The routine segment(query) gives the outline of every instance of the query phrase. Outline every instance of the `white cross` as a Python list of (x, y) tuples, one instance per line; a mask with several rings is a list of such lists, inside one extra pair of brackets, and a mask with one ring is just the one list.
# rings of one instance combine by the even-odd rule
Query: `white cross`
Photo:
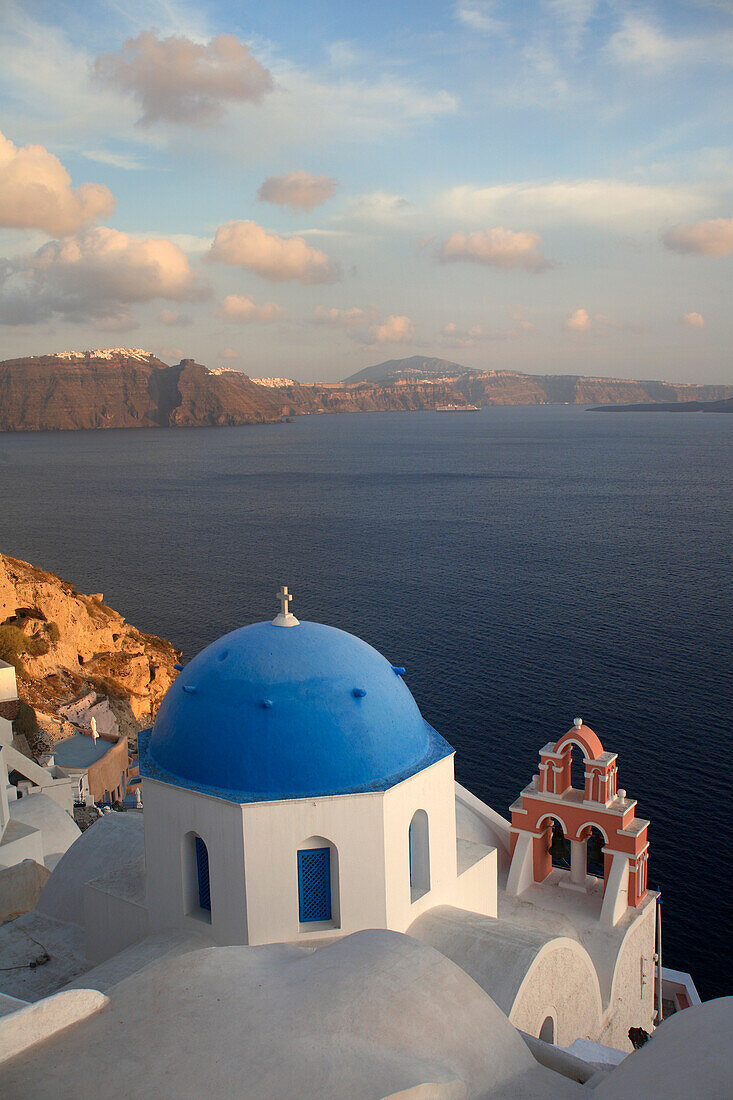
[(299, 625), (299, 620), (289, 611), (289, 605), (292, 599), (292, 595), (288, 592), (288, 587), (283, 585), (280, 589), (276, 596), (280, 603), (281, 608), (279, 613), (273, 621), (273, 625), (284, 627), (291, 627)]
[(281, 602), (281, 613), (285, 618), (289, 613), (289, 605), (293, 597), (288, 591), (288, 587), (283, 585), (275, 597)]

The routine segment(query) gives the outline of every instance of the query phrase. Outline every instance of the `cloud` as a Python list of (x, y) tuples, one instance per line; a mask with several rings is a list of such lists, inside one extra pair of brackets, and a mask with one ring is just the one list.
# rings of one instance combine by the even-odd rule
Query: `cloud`
[(441, 263), (458, 262), (472, 262), (506, 269), (519, 268), (536, 272), (547, 270), (553, 264), (540, 253), (541, 237), (537, 233), (526, 231), (515, 232), (501, 227), (495, 227), (489, 230), (478, 230), (468, 234), (458, 231), (450, 235), (439, 247), (437, 257)]
[(224, 298), (222, 305), (216, 311), (217, 316), (228, 321), (244, 323), (256, 322), (273, 323), (285, 317), (285, 310), (279, 305), (273, 302), (268, 302), (257, 306), (250, 298), (236, 295), (229, 295)]
[(175, 327), (183, 327), (191, 324), (192, 320), (190, 316), (186, 314), (182, 314), (178, 311), (165, 308), (158, 315), (158, 321), (166, 326)]
[(590, 315), (586, 308), (578, 308), (571, 312), (563, 323), (563, 328), (567, 331), (577, 333), (587, 333), (592, 332), (599, 334), (610, 330), (628, 333), (641, 334), (646, 332), (648, 328), (645, 324), (633, 321), (619, 321), (603, 314)]
[(270, 233), (253, 221), (236, 221), (232, 220), (217, 229), (215, 239), (208, 256), (209, 260), (245, 267), (268, 279), (278, 282), (296, 280), (304, 285), (335, 282), (339, 273), (325, 253), (309, 246), (302, 237), (296, 236), (285, 238), (274, 233)]
[(352, 307), (348, 309), (329, 308), (322, 306), (317, 306), (310, 319), (311, 323), (330, 326), (336, 328), (344, 328), (348, 329), (362, 327), (369, 323), (373, 310), (369, 312), (357, 307)]
[(567, 331), (584, 333), (589, 331), (592, 325), (592, 321), (588, 312), (585, 308), (576, 308), (568, 317), (562, 325)]
[(708, 34), (673, 37), (639, 15), (627, 14), (623, 19), (619, 28), (609, 40), (608, 49), (613, 59), (622, 64), (643, 67), (652, 72), (658, 69), (686, 64), (719, 64), (730, 65), (733, 54), (733, 34), (727, 29)]
[(257, 197), (262, 201), (288, 206), (295, 210), (309, 211), (331, 198), (336, 190), (336, 180), (330, 177), (313, 175), (303, 170), (299, 170), (288, 175), (268, 177), (261, 186)]
[(223, 33), (204, 45), (184, 37), (172, 36), (162, 39), (149, 30), (126, 41), (119, 53), (99, 56), (92, 69), (98, 81), (128, 93), (138, 101), (143, 110), (139, 123), (144, 127), (160, 121), (201, 126), (210, 125), (222, 116), (225, 103), (240, 101), (258, 102), (274, 85), (272, 75), (235, 36)]
[(460, 0), (455, 5), (455, 15), (459, 23), (472, 30), (487, 34), (494, 34), (502, 32), (504, 28), (502, 21), (496, 18), (494, 14), (496, 3), (491, 0)]
[(678, 225), (665, 233), (662, 239), (667, 248), (683, 254), (695, 254), (716, 257), (724, 257), (733, 254), (733, 218), (717, 218), (691, 223)]
[(475, 325), (464, 329), (454, 322), (447, 323), (440, 332), (441, 343), (451, 347), (460, 348), (470, 348), (481, 342), (506, 340), (515, 338), (524, 332), (534, 330), (534, 325), (530, 322), (523, 319), (518, 319), (515, 327), (507, 329), (494, 329), (481, 325)]
[(16, 146), (0, 133), (0, 225), (15, 228), (31, 228), (40, 229), (53, 236), (64, 236), (75, 233), (112, 212), (116, 201), (106, 186), (86, 182), (75, 188), (71, 187), (71, 178), (59, 159), (41, 145)]
[(631, 183), (622, 180), (596, 178), (580, 180), (562, 180), (545, 183), (530, 181), (487, 187), (461, 185), (442, 193), (436, 201), (437, 212), (444, 216), (466, 220), (500, 219), (508, 221), (529, 220), (535, 225), (584, 224), (607, 230), (613, 226), (628, 229), (643, 229), (666, 218), (670, 219), (699, 211), (710, 199), (690, 185), (651, 185)]
[(122, 333), (134, 330), (140, 328), (139, 323), (136, 318), (132, 315), (128, 309), (124, 308), (96, 320), (94, 326), (96, 330), (111, 333)]
[(408, 316), (389, 315), (383, 324), (373, 326), (370, 332), (370, 342), (381, 344), (388, 343), (411, 343), (414, 338), (414, 325)]
[(609, 49), (613, 57), (620, 62), (630, 64), (666, 64), (676, 59), (680, 51), (680, 45), (649, 22), (638, 16), (626, 15), (622, 21), (620, 28), (614, 33), (609, 42)]
[(414, 209), (413, 205), (404, 196), (379, 190), (358, 196), (351, 205), (346, 214), (341, 216), (341, 220), (349, 220), (354, 218), (359, 220), (390, 223), (400, 219)]
[(239, 353), (234, 349), (230, 347), (225, 347), (219, 351), (218, 355), (220, 359), (231, 360), (239, 358)]
[(689, 312), (683, 315), (682, 322), (686, 325), (693, 328), (703, 328), (705, 325), (705, 318), (698, 312), (692, 311), (694, 312)]
[(196, 300), (206, 296), (208, 288), (195, 277), (183, 252), (175, 245), (165, 239), (138, 239), (108, 227), (96, 227), (74, 237), (47, 243), (35, 253), (6, 264), (0, 275), (0, 314), (6, 323), (42, 320), (56, 313), (75, 318), (102, 318), (119, 313), (121, 308), (129, 304), (162, 299), (177, 301)]

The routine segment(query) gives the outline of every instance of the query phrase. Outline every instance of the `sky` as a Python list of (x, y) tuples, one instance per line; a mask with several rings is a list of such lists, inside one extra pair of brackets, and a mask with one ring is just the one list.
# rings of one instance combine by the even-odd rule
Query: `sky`
[(333, 381), (385, 359), (432, 355), (481, 368), (731, 384), (733, 228), (730, 74), (733, 63), (733, 0), (372, 0), (371, 4), (344, 0), (209, 0), (4, 0), (0, 14), (0, 359), (65, 350), (120, 346), (144, 348), (170, 363), (186, 357), (260, 376)]

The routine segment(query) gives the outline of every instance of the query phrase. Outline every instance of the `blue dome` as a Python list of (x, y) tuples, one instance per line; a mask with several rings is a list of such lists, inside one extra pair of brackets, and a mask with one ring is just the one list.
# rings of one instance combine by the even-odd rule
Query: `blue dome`
[(241, 802), (384, 790), (454, 751), (423, 719), (415, 701), (397, 669), (367, 643), (341, 630), (307, 621), (288, 628), (263, 621), (234, 631), (203, 650), (185, 667), (164, 698), (151, 733), (139, 735), (141, 774)]

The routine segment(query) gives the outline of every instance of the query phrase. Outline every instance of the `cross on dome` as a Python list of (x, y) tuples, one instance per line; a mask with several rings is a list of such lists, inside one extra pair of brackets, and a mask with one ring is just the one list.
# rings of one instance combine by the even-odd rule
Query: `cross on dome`
[(276, 596), (281, 605), (281, 609), (279, 613), (273, 621), (273, 625), (285, 627), (291, 627), (299, 625), (299, 620), (289, 611), (289, 605), (293, 597), (289, 592), (287, 586), (282, 585)]

